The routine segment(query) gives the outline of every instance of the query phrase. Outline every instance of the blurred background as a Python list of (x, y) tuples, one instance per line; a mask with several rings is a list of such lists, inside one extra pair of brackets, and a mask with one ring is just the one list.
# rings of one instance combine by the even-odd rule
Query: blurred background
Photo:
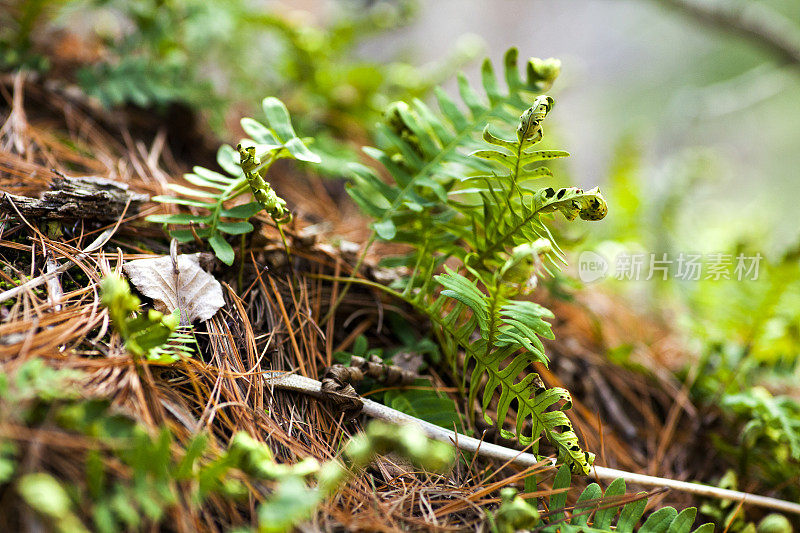
[[(705, 158), (710, 164), (698, 178), (704, 182), (703, 220), (681, 244), (701, 248), (725, 245), (726, 232), (749, 232), (772, 252), (797, 240), (797, 226), (785, 223), (785, 217), (798, 212), (800, 153), (800, 129), (795, 126), (800, 107), (800, 65), (790, 64), (762, 42), (721, 20), (713, 27), (679, 2), (593, 0), (565, 2), (510, 0), (488, 2), (477, 0), (438, 0), (421, 3), (417, 21), (368, 50), (376, 55), (406, 48), (421, 61), (438, 61), (465, 33), (480, 36), (490, 57), (498, 62), (508, 46), (519, 46), (523, 56), (556, 57), (563, 62), (562, 74), (553, 90), (558, 109), (552, 116), (563, 144), (573, 154), (568, 163), (574, 180), (585, 186), (607, 183), (621, 152), (636, 150), (642, 173), (647, 175), (643, 193), (661, 195), (670, 187), (685, 187), (671, 163), (689, 158)], [(791, 1), (731, 3), (695, 2), (710, 10), (730, 4), (744, 22), (755, 17), (745, 11), (770, 10), (769, 18), (784, 18), (788, 28), (776, 22), (775, 27), (800, 51), (800, 4)], [(467, 70), (477, 74), (477, 63)]]
[[(441, 83), (452, 91), (455, 70), (462, 69), (475, 81), (483, 55), (499, 61), (507, 47), (518, 46), (522, 56), (555, 57), (563, 62), (562, 74), (553, 90), (558, 105), (550, 127), (572, 154), (568, 164), (571, 180), (585, 186), (607, 184), (622, 155), (634, 160), (643, 198), (662, 197), (691, 184), (693, 196), (703, 204), (676, 219), (678, 245), (711, 252), (745, 236), (770, 255), (779, 254), (797, 240), (797, 229), (784, 221), (795, 212), (800, 190), (797, 116), (799, 98), (800, 5), (790, 0), (728, 1), (577, 0), (564, 3), (519, 0), (353, 1), (203, 2), (196, 0), (34, 1), (7, 1), (0, 38), (8, 47), (2, 58), (7, 67), (23, 64), (36, 70), (48, 62), (106, 105), (186, 102), (206, 113), (216, 134), (231, 126), (263, 94), (277, 94), (294, 102), (290, 108), (335, 125), (334, 131), (351, 137), (377, 116), (389, 101), (414, 96), (429, 97), (432, 86)], [(345, 113), (331, 118), (330, 103)], [(612, 210), (610, 223), (622, 214)]]

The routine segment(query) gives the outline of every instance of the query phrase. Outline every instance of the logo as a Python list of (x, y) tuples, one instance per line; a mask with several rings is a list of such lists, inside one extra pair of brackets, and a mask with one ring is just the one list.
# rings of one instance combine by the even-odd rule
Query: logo
[(592, 251), (583, 251), (579, 257), (578, 272), (580, 280), (585, 283), (590, 283), (604, 279), (608, 275), (609, 267), (609, 262), (604, 256)]

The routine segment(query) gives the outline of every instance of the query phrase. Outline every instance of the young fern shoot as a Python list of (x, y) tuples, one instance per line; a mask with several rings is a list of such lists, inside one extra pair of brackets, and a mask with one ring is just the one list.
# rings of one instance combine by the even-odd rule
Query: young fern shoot
[(551, 97), (543, 95), (536, 98), (532, 106), (520, 118), (514, 142), (493, 135), (488, 126), (484, 129), (483, 138), (492, 148), (474, 151), (471, 156), (492, 162), (494, 166), (492, 173), (487, 175), (470, 176), (461, 180), (461, 187), (451, 194), (465, 200), (455, 204), (470, 222), (469, 231), (463, 231), (463, 225), (456, 225), (452, 228), (465, 243), (471, 253), (464, 259), (478, 270), (494, 270), (505, 263), (508, 249), (546, 238), (552, 245), (552, 252), (546, 255), (564, 262), (564, 256), (541, 218), (543, 214), (561, 212), (568, 221), (579, 217), (585, 220), (601, 220), (607, 213), (607, 204), (597, 189), (563, 188), (556, 191), (551, 188), (534, 188), (535, 179), (553, 175), (548, 168), (540, 165), (545, 161), (570, 156), (567, 152), (559, 150), (536, 150), (532, 147), (543, 138), (543, 122), (555, 103)]
[(253, 195), (266, 213), (279, 225), (289, 223), (293, 217), (287, 207), (286, 201), (278, 196), (269, 183), (264, 180), (261, 174), (262, 169), (269, 166), (272, 160), (262, 163), (256, 153), (255, 147), (245, 147), (241, 143), (237, 147), (240, 157), (240, 165), (251, 188)]
[[(184, 179), (199, 188), (192, 188), (170, 183), (168, 187), (181, 196), (158, 196), (153, 199), (160, 202), (204, 209), (208, 214), (187, 213), (149, 216), (147, 221), (187, 226), (188, 228), (171, 230), (170, 235), (181, 243), (199, 239), (207, 240), (217, 257), (226, 264), (232, 265), (236, 254), (222, 234), (242, 235), (253, 231), (254, 227), (246, 220), (265, 209), (277, 226), (290, 222), (292, 217), (284, 202), (262, 177), (277, 159), (290, 158), (306, 162), (320, 163), (319, 157), (308, 149), (293, 129), (288, 111), (282, 102), (276, 98), (270, 97), (263, 100), (262, 107), (267, 120), (265, 124), (250, 118), (241, 119), (242, 127), (251, 138), (241, 141), (238, 150), (224, 144), (218, 151), (217, 162), (228, 176), (199, 166), (193, 167), (193, 172), (184, 175)], [(228, 202), (249, 191), (253, 192), (256, 201), (227, 208)]]

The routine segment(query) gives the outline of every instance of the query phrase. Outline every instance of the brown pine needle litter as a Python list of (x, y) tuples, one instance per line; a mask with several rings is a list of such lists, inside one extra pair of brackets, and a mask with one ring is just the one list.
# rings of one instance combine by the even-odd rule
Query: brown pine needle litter
[[(124, 213), (113, 225), (83, 218), (53, 227), (6, 213), (0, 220), (0, 277), (6, 300), (0, 308), (0, 367), (8, 376), (27, 361), (40, 358), (53, 368), (75, 370), (81, 397), (108, 399), (116, 410), (155, 429), (167, 425), (181, 448), (196, 434), (207, 433), (212, 451), (224, 449), (235, 432), (244, 431), (268, 445), (279, 462), (293, 463), (310, 456), (324, 462), (339, 457), (341, 443), (358, 431), (364, 418), (351, 422), (308, 395), (273, 389), (262, 379), (265, 372), (284, 371), (319, 380), (337, 351), (350, 349), (359, 335), (366, 335), (371, 346), (397, 345), (384, 321), (389, 309), (403, 316), (418, 331), (425, 331), (425, 321), (373, 289), (353, 285), (327, 323), (322, 320), (343, 292), (339, 279), (352, 274), (353, 253), (325, 244), (325, 237), (337, 235), (356, 242), (366, 236), (343, 194), (314, 180), (300, 181), (290, 168), (280, 167), (273, 185), (296, 205), (296, 222), (286, 230), (294, 246), (290, 263), (274, 230), (263, 220), (247, 243), (241, 286), (236, 271), (216, 264), (211, 272), (223, 283), (226, 304), (210, 321), (195, 326), (199, 353), (170, 364), (134, 360), (122, 346), (100, 301), (99, 281), (132, 259), (169, 254), (169, 240), (157, 225), (144, 222), (144, 217), (163, 208), (147, 202), (138, 213)], [(576, 302), (548, 301), (556, 316), (556, 339), (547, 347), (553, 361), (551, 369), (538, 368), (548, 386), (566, 386), (574, 395), (573, 423), (586, 448), (598, 452), (598, 465), (677, 479), (711, 482), (727, 465), (698, 434), (718, 423), (714, 413), (701, 412), (687, 400), (685, 387), (669, 372), (686, 361), (686, 352), (665, 327), (631, 315), (610, 296), (588, 292)], [(54, 169), (69, 176), (93, 175), (120, 181), (138, 193), (161, 194), (168, 182), (181, 182), (184, 170), (212, 159), (214, 153), (202, 147), (176, 154), (184, 139), (170, 139), (156, 115), (145, 115), (132, 133), (123, 115), (111, 115), (35, 80), (18, 74), (0, 82), (0, 190), (32, 197), (47, 189)], [(380, 531), (419, 530), (486, 530), (486, 512), (499, 502), (498, 491), (535, 473), (542, 482), (539, 491), (522, 495), (526, 498), (546, 497), (553, 470), (546, 462), (526, 468), (465, 454), (445, 476), (420, 472), (392, 457), (383, 457), (330, 498), (312, 519), (308, 529)], [(102, 443), (51, 424), (25, 427), (0, 416), (0, 436), (16, 442), (22, 467), (81, 484), (85, 476), (84, 455)], [(222, 531), (255, 523), (255, 509), (271, 488), (251, 486), (249, 506), (214, 496), (203, 506), (173, 505), (164, 523), (176, 531)], [(18, 497), (7, 491), (0, 502), (0, 531), (16, 531), (33, 518)], [(626, 342), (634, 347), (635, 359), (653, 370), (648, 373), (616, 367), (600, 354)], [(328, 227), (316, 240), (299, 237), (308, 225), (303, 213), (322, 214)], [(690, 496), (670, 491), (651, 498), (651, 504), (698, 505)], [(460, 378), (441, 370), (431, 378), (439, 390), (456, 391)], [(510, 446), (492, 428), (472, 427), (485, 441)], [(128, 480), (134, 474), (117, 464), (113, 475)], [(107, 242), (99, 249), (89, 248), (101, 235)], [(180, 253), (203, 251), (190, 242)], [(371, 276), (370, 260), (359, 275)], [(2, 404), (0, 414), (16, 407)], [(757, 485), (742, 488), (763, 493)], [(576, 480), (572, 500), (581, 488)]]

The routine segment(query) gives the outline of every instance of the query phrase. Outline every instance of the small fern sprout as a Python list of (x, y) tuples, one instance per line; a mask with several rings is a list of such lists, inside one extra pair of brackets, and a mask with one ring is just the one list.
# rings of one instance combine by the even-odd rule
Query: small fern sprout
[(524, 112), (520, 119), (520, 122), (517, 131), (517, 136), (520, 143), (528, 142), (530, 144), (535, 143), (542, 139), (542, 129), (541, 124), (544, 120), (554, 104), (553, 98), (545, 95), (540, 95), (535, 100), (532, 106)]
[(538, 58), (531, 58), (528, 63), (529, 78), (537, 78), (545, 82), (552, 83), (560, 73), (561, 65), (561, 61), (555, 58), (542, 59)]
[(291, 222), (292, 216), (287, 207), (286, 201), (278, 196), (269, 183), (264, 180), (260, 173), (262, 168), (268, 163), (262, 163), (260, 159), (256, 154), (256, 150), (254, 146), (245, 147), (241, 143), (237, 147), (240, 157), (240, 164), (247, 180), (251, 188), (254, 198), (260, 203), (263, 208), (277, 224), (285, 224)]
[(532, 243), (521, 244), (513, 248), (509, 257), (498, 272), (500, 278), (505, 282), (520, 286), (521, 293), (528, 293), (536, 287), (538, 277), (542, 274), (542, 270), (546, 268), (542, 259), (548, 254), (552, 253), (553, 249), (552, 244), (549, 239), (541, 238)]
[[(284, 202), (262, 178), (273, 162), (279, 159), (293, 159), (308, 163), (320, 163), (320, 157), (307, 148), (303, 139), (297, 137), (287, 109), (277, 98), (269, 97), (261, 101), (266, 122), (262, 123), (246, 116), (241, 122), (242, 128), (248, 136), (238, 151), (229, 145), (220, 146), (216, 161), (225, 174), (195, 165), (192, 172), (183, 176), (195, 188), (173, 183), (167, 186), (178, 196), (155, 196), (153, 200), (167, 204), (175, 204), (201, 210), (200, 212), (150, 215), (146, 220), (169, 225), (179, 225), (185, 228), (171, 230), (170, 235), (180, 242), (207, 241), (218, 258), (227, 265), (233, 265), (236, 253), (225, 235), (244, 235), (254, 231), (254, 226), (247, 220), (263, 209), (267, 211), (279, 227), (291, 221), (291, 215)], [(231, 206), (230, 202), (250, 189), (257, 201)]]
[(330, 461), (323, 465), (319, 473), (319, 487), (324, 494), (332, 493), (356, 470), (367, 466), (376, 456), (392, 452), (430, 471), (443, 472), (447, 470), (454, 460), (452, 447), (448, 444), (430, 440), (414, 425), (399, 426), (378, 421), (372, 421), (363, 432), (351, 438), (344, 447), (344, 457), (349, 464), (349, 469), (337, 461)]
[(153, 309), (140, 311), (139, 307), (141, 303), (138, 297), (132, 294), (127, 281), (116, 275), (111, 275), (104, 278), (101, 283), (101, 302), (107, 309), (113, 325), (122, 338), (125, 348), (136, 358), (147, 358), (157, 349), (165, 345), (180, 324), (180, 314), (176, 309), (175, 313), (166, 315)]

